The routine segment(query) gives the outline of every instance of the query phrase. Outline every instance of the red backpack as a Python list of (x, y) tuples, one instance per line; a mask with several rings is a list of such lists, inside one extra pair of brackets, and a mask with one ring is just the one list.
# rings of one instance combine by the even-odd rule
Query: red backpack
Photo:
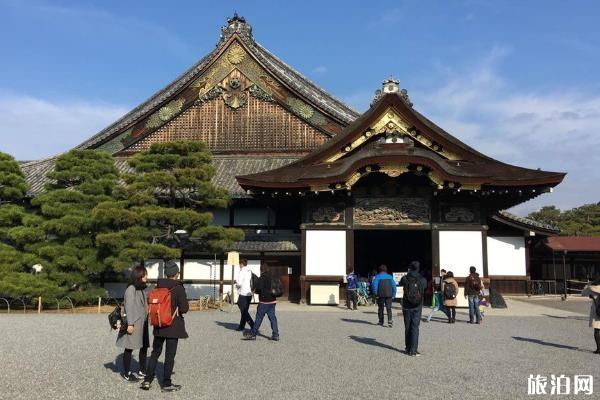
[(171, 290), (164, 288), (155, 288), (150, 291), (148, 299), (150, 323), (155, 327), (161, 328), (170, 326), (178, 312), (178, 308), (176, 308), (175, 312), (171, 314), (172, 302)]

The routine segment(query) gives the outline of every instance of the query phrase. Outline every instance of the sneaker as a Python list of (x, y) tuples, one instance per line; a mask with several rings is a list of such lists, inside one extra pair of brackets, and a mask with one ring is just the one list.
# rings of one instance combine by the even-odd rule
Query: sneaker
[(181, 385), (173, 384), (170, 385), (161, 387), (161, 391), (164, 392), (172, 392), (180, 390), (182, 387)]
[(256, 335), (252, 335), (251, 333), (244, 333), (242, 340), (256, 340)]
[(239, 326), (234, 330), (239, 331), (244, 331), (244, 327), (239, 327)]
[(376, 325), (383, 326), (384, 325), (383, 322), (378, 322), (378, 324)]
[(148, 391), (151, 387), (151, 383), (147, 381), (143, 381), (141, 385), (140, 384), (140, 389)]
[(393, 321), (388, 321), (387, 327), (388, 326), (390, 328), (394, 327), (393, 326)]
[(140, 371), (136, 372), (134, 372), (133, 375), (140, 380), (144, 380), (146, 378), (146, 374), (144, 372)]
[(599, 349), (595, 351), (594, 350), (593, 354), (600, 354), (600, 349)]
[(279, 341), (280, 339), (278, 335), (276, 337), (275, 335), (271, 337), (270, 340), (275, 341)]
[(412, 354), (416, 357), (420, 357), (421, 356), (421, 352), (420, 354), (418, 351)]
[(127, 374), (121, 373), (120, 375), (122, 379), (128, 382), (136, 383), (140, 381), (139, 380), (135, 375), (130, 372)]

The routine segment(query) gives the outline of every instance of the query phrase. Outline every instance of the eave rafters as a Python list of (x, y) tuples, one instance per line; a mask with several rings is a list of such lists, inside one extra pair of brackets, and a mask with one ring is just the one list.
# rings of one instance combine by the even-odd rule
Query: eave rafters
[(414, 173), (414, 174), (427, 177), (436, 188), (441, 190), (445, 188), (452, 189), (472, 191), (476, 192), (481, 189), (481, 184), (475, 183), (462, 183), (457, 180), (447, 180), (439, 173), (430, 167), (418, 164), (398, 163), (377, 163), (357, 168), (346, 178), (341, 179), (336, 183), (311, 185), (309, 190), (318, 192), (321, 191), (326, 191), (343, 189), (350, 190), (359, 180), (372, 173), (383, 173), (390, 177), (395, 178), (406, 173)]
[(433, 141), (426, 135), (404, 120), (394, 109), (390, 107), (384, 112), (380, 118), (360, 135), (326, 160), (329, 164), (347, 155), (358, 148), (364, 143), (374, 137), (397, 133), (407, 136), (416, 141), (446, 159), (451, 160), (458, 160), (461, 158), (445, 148), (440, 144)]

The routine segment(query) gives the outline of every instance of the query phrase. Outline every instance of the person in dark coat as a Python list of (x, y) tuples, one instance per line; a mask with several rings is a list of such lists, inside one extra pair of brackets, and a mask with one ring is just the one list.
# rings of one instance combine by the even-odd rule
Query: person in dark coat
[(475, 266), (471, 266), (469, 276), (465, 280), (464, 292), (464, 296), (468, 299), (469, 309), (469, 323), (474, 324), (472, 323), (481, 324), (482, 317), (479, 308), (479, 296), (481, 292), (484, 287), (483, 282), (476, 270)]
[(273, 296), (271, 290), (272, 276), (268, 267), (269, 266), (263, 265), (259, 279), (256, 286), (255, 291), (259, 296), (259, 302), (255, 318), (254, 325), (250, 332), (244, 333), (243, 340), (255, 340), (265, 315), (266, 314), (271, 324), (272, 332), (271, 340), (275, 341), (279, 341), (279, 336), (278, 323), (275, 311), (277, 302), (277, 298)]
[(163, 379), (161, 390), (165, 392), (175, 391), (181, 389), (181, 385), (172, 384), (171, 377), (179, 339), (189, 338), (185, 328), (185, 323), (183, 315), (189, 311), (189, 305), (183, 284), (179, 279), (179, 266), (174, 262), (170, 261), (165, 264), (164, 271), (167, 279), (159, 279), (156, 288), (167, 288), (171, 290), (172, 308), (172, 313), (176, 315), (171, 325), (164, 327), (154, 327), (153, 333), (154, 337), (153, 343), (153, 347), (147, 370), (147, 375), (142, 383), (141, 388), (148, 391), (155, 376), (155, 371), (159, 356), (161, 355), (163, 346), (166, 342), (166, 344)]
[(418, 350), (419, 328), (422, 312), (423, 302), (423, 298), (427, 283), (426, 279), (419, 274), (420, 264), (418, 261), (412, 261), (409, 266), (407, 275), (402, 277), (400, 284), (403, 288), (403, 295), (402, 306), (405, 328), (405, 353), (411, 356), (420, 356)]
[[(147, 351), (149, 344), (148, 319), (147, 302), (147, 297), (144, 290), (147, 286), (147, 271), (143, 264), (134, 268), (131, 272), (128, 285), (124, 295), (124, 312), (126, 316), (127, 327), (121, 328), (121, 320), (117, 324), (117, 328), (119, 332), (116, 343), (117, 346), (124, 349), (123, 358), (123, 371), (120, 376), (127, 382), (138, 382), (140, 378), (145, 378)], [(139, 369), (137, 374), (133, 374), (131, 371), (132, 354), (134, 349), (139, 349)]]

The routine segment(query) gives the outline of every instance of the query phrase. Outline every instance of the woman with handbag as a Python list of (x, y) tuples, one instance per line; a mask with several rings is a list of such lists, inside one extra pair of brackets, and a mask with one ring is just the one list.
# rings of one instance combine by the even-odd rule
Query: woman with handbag
[[(149, 345), (148, 317), (147, 304), (147, 297), (144, 291), (147, 286), (147, 271), (145, 267), (141, 265), (134, 268), (131, 272), (129, 282), (124, 295), (124, 301), (123, 326), (118, 326), (119, 333), (117, 338), (116, 345), (121, 348), (124, 348), (123, 359), (123, 369), (121, 376), (126, 382), (136, 382), (145, 377), (147, 353)], [(139, 349), (139, 369), (137, 374), (131, 373), (131, 366), (132, 354), (134, 349)]]
[(592, 353), (596, 354), (600, 354), (600, 280), (596, 279), (596, 280), (585, 287), (582, 292), (582, 296), (588, 296), (591, 300), (589, 326), (594, 329), (594, 337), (596, 344), (596, 350)]

